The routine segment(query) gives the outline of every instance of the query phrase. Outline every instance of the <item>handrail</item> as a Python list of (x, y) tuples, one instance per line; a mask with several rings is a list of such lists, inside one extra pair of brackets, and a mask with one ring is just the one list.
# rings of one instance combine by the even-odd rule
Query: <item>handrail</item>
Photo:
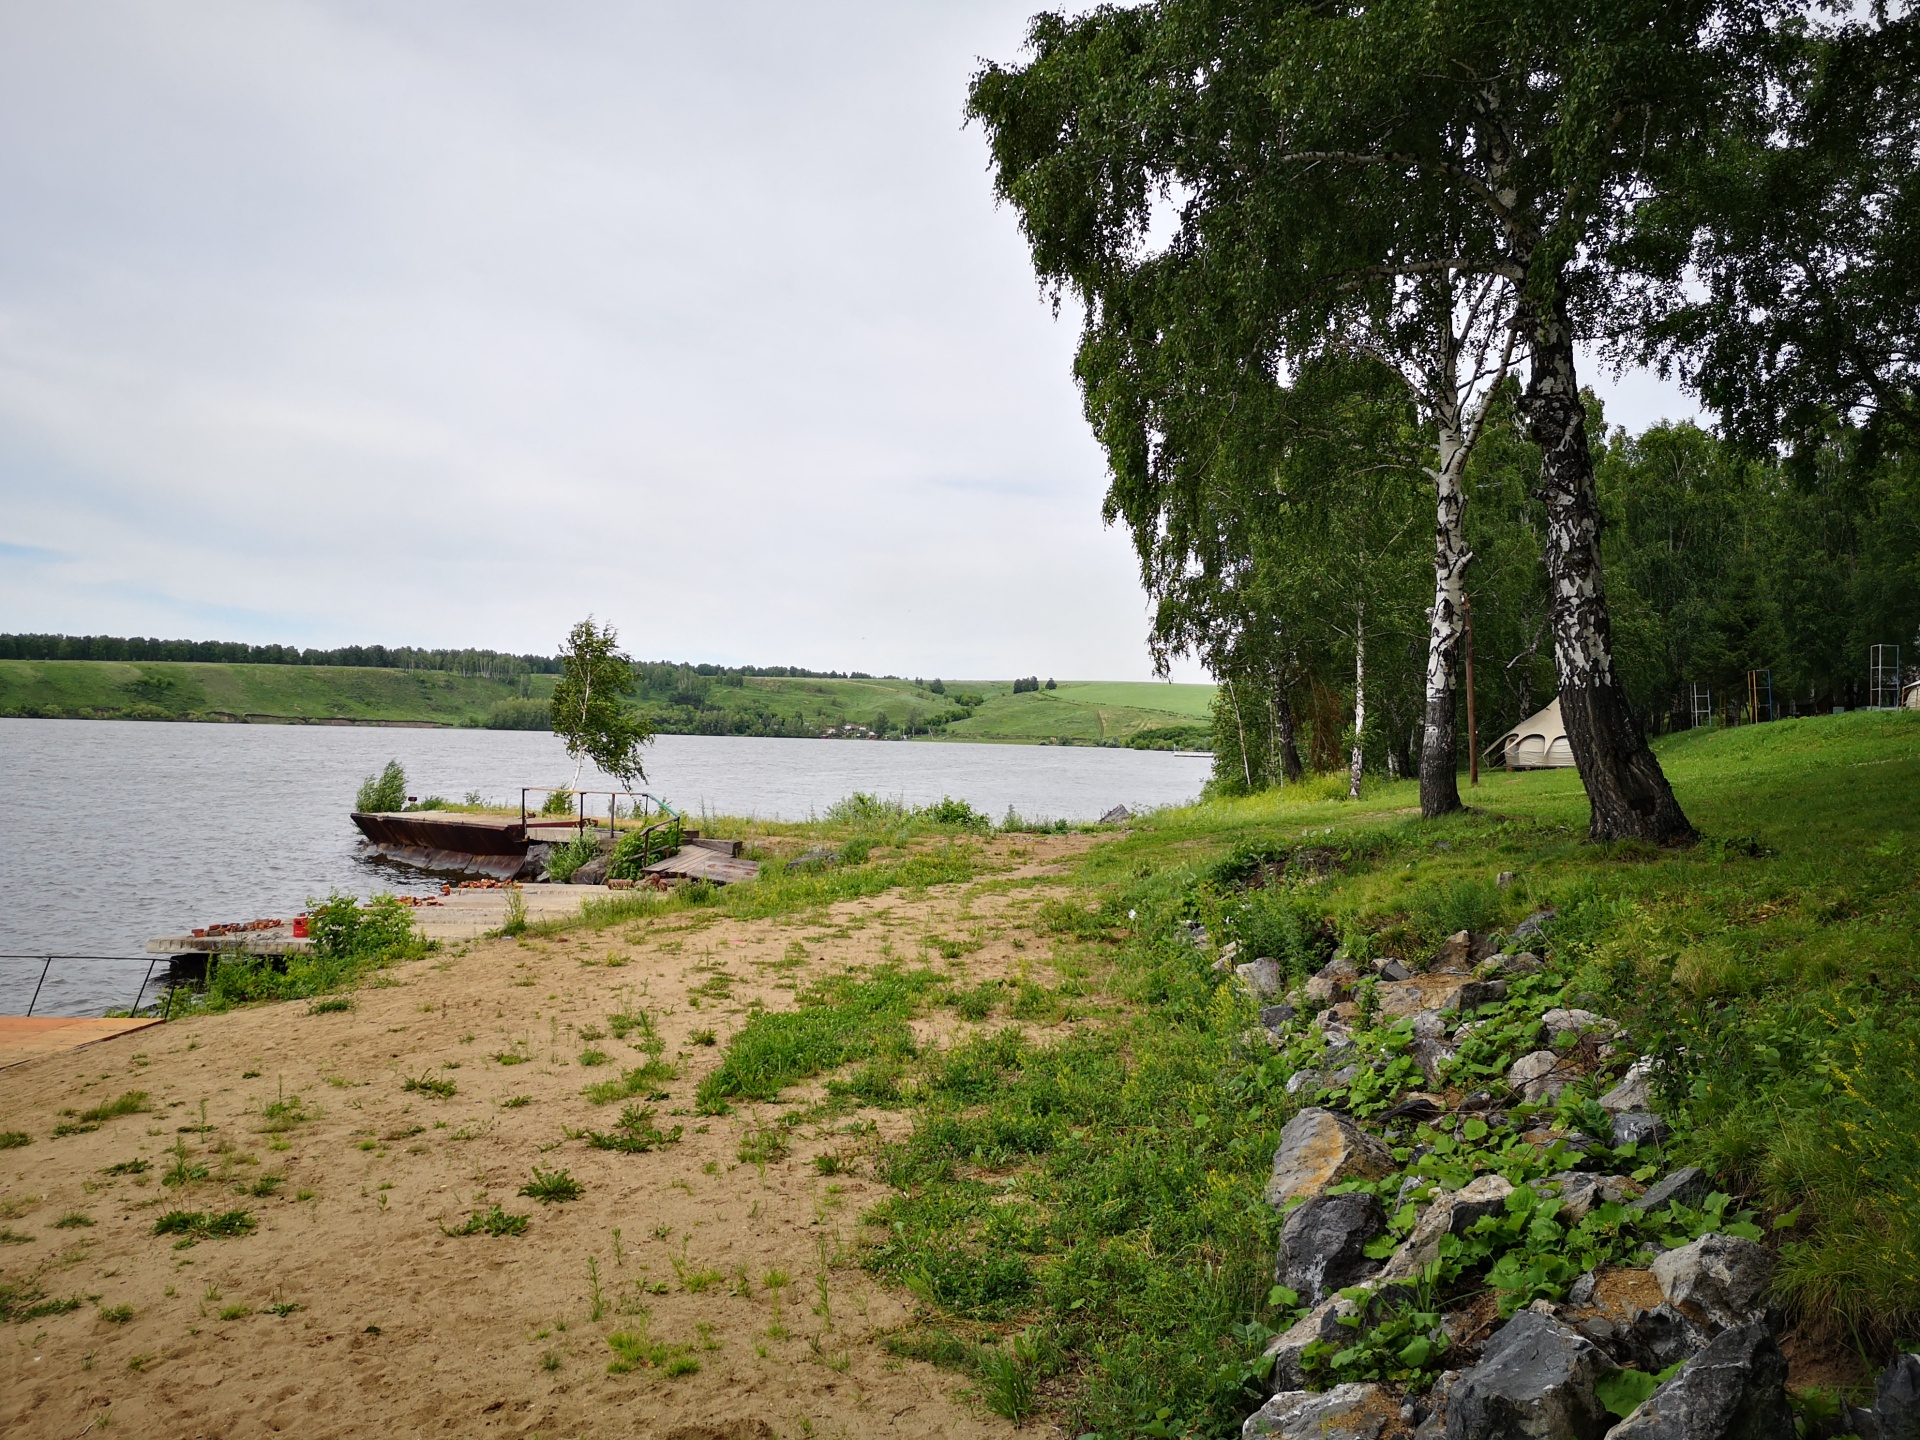
[(129, 1014), (137, 1013), (145, 989), (152, 979), (153, 970), (163, 957), (53, 954), (45, 952), (27, 953), (0, 953), (0, 961), (13, 960), (38, 960), (42, 962), (42, 968), (25, 1014), (29, 1019), (33, 1014), (53, 961), (144, 961), (146, 966), (144, 976)]
[(577, 818), (574, 822), (578, 833), (583, 834), (588, 827), (585, 801), (588, 796), (606, 796), (610, 799), (609, 814), (609, 835), (617, 835), (617, 800), (625, 796), (638, 817), (644, 819), (648, 803), (678, 822), (683, 819), (679, 812), (651, 792), (578, 790), (560, 787), (523, 786), (521, 790), (520, 823), (524, 830), (528, 821), (527, 796), (531, 793), (577, 796), (580, 801)]

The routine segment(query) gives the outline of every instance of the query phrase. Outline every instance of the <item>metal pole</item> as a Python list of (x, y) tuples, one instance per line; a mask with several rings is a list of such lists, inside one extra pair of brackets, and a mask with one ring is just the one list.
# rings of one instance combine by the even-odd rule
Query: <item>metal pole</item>
[(53, 957), (49, 955), (44, 959), (42, 974), (37, 983), (35, 991), (26, 1013), (30, 1018), (37, 1003), (37, 998), (48, 972)]
[(1465, 667), (1467, 720), (1469, 735), (1470, 785), (1477, 786), (1479, 782), (1479, 748), (1477, 744), (1477, 728), (1474, 675), (1474, 651), (1470, 596), (1463, 593), (1463, 614), (1465, 625)]
[(140, 1001), (143, 997), (146, 984), (150, 982), (153, 969), (158, 960), (150, 960), (148, 968), (129, 1014), (129, 1018), (137, 1018)]

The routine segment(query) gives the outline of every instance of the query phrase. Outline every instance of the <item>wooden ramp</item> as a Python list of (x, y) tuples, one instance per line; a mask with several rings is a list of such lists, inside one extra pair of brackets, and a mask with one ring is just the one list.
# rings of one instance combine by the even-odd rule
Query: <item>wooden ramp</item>
[(118, 1018), (35, 1016), (0, 1016), (0, 1070), (44, 1056), (59, 1053), (163, 1023), (155, 1018)]

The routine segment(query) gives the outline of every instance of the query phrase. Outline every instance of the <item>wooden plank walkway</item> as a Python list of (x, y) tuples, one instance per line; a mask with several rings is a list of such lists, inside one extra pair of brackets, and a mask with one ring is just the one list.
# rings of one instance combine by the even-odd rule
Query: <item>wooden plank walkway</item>
[(118, 1018), (35, 1016), (0, 1016), (0, 1069), (24, 1063), (30, 1060), (70, 1050), (163, 1023), (155, 1018)]

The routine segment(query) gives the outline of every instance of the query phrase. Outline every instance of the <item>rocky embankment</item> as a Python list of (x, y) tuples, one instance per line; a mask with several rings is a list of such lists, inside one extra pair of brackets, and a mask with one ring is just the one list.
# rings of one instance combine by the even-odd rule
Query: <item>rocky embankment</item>
[[(1769, 1286), (1773, 1263), (1762, 1229), (1699, 1169), (1670, 1163), (1659, 1056), (1637, 1054), (1632, 1036), (1610, 1018), (1575, 1006), (1569, 974), (1553, 959), (1545, 911), (1502, 938), (1458, 933), (1424, 960), (1336, 958), (1287, 994), (1285, 967), (1268, 957), (1241, 963), (1228, 943), (1213, 962), (1261, 1002), (1261, 1030), (1249, 1040), (1275, 1048), (1286, 1088), (1308, 1102), (1284, 1128), (1265, 1199), (1284, 1215), (1275, 1265), (1275, 1299), (1292, 1321), (1266, 1348), (1272, 1398), (1245, 1423), (1244, 1436), (1288, 1440), (1795, 1440), (1796, 1436), (1920, 1437), (1920, 1355), (1899, 1355), (1881, 1378), (1874, 1406), (1824, 1417), (1794, 1413)], [(1194, 927), (1195, 946), (1212, 953), (1205, 931)]]

